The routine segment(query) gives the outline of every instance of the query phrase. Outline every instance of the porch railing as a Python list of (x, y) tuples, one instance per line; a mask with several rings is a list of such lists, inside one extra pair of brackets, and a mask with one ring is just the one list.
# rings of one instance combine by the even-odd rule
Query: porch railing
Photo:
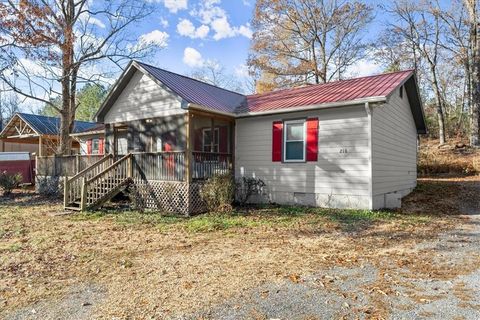
[[(132, 178), (146, 180), (177, 181), (186, 181), (186, 154), (183, 150), (176, 152), (131, 153), (132, 161)], [(98, 170), (89, 170), (88, 173), (91, 176), (104, 170), (106, 166), (110, 165), (115, 161), (119, 160), (122, 156), (107, 156), (109, 161), (100, 162), (104, 157), (100, 155), (93, 155), (89, 156), (73, 156), (37, 157), (37, 175), (46, 176), (58, 176), (77, 177), (69, 179), (76, 194), (71, 197), (76, 198), (79, 187), (81, 174), (88, 168), (92, 169), (98, 166)], [(228, 153), (192, 152), (190, 160), (191, 177), (195, 180), (200, 180), (209, 178), (216, 174), (222, 174), (230, 172), (233, 166), (232, 155)]]
[(75, 175), (89, 167), (104, 157), (104, 155), (74, 155), (70, 156), (55, 156), (37, 157), (36, 162), (36, 175), (45, 176), (69, 176), (71, 177)]
[(227, 153), (221, 153), (199, 152), (192, 152), (192, 179), (205, 179), (217, 174), (224, 174), (230, 172), (232, 169), (232, 155)]
[(177, 152), (168, 152), (146, 153), (133, 153), (133, 178), (136, 179), (153, 180), (176, 181), (185, 181), (185, 152), (181, 151)]

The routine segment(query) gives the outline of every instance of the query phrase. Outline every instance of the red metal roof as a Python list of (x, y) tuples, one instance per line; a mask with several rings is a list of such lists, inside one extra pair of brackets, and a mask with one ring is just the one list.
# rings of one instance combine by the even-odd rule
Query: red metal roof
[(413, 74), (413, 70), (402, 71), (338, 81), (328, 83), (277, 91), (261, 94), (247, 96), (247, 104), (236, 109), (235, 113), (258, 112), (293, 108), (298, 107), (354, 100), (373, 97), (386, 97), (396, 88)]
[(322, 84), (308, 86), (253, 95), (244, 95), (217, 87), (206, 83), (140, 62), (136, 62), (141, 67), (189, 103), (193, 103), (211, 110), (236, 114), (276, 110), (354, 100), (363, 98), (378, 97), (386, 97), (401, 83), (408, 79), (415, 71), (409, 70), (338, 81)]

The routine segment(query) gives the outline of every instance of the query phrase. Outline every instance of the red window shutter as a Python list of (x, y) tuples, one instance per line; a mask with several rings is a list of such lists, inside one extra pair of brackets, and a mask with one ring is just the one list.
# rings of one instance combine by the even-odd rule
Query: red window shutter
[(98, 154), (104, 154), (104, 138), (99, 138), (99, 147)]
[(91, 155), (92, 153), (92, 139), (88, 139), (90, 140), (87, 140), (86, 145), (87, 143), (87, 155)]
[(317, 161), (318, 159), (318, 125), (319, 123), (318, 118), (311, 118), (307, 119), (307, 135), (306, 160), (309, 161)]
[(283, 122), (281, 121), (275, 121), (273, 122), (272, 135), (272, 161), (275, 162), (280, 162), (282, 159), (282, 154)]

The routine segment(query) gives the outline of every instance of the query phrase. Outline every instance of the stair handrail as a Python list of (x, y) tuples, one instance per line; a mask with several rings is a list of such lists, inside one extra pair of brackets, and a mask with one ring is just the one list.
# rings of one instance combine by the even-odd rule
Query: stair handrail
[(83, 179), (81, 195), (81, 210), (84, 210), (91, 206), (97, 204), (95, 203), (102, 199), (99, 195), (98, 198), (96, 193), (92, 194), (89, 193), (92, 184), (97, 181), (102, 179), (105, 176), (112, 172), (117, 167), (126, 161), (129, 161), (129, 166), (125, 173), (125, 177), (120, 178), (125, 179), (132, 178), (132, 164), (133, 154), (129, 153), (106, 168), (104, 170), (88, 180), (84, 178)]
[[(77, 199), (72, 199), (71, 198), (72, 194), (71, 190), (71, 186), (80, 179), (85, 177), (88, 173), (92, 171), (101, 165), (108, 160), (113, 158), (113, 154), (107, 154), (99, 160), (78, 173), (69, 179), (66, 175), (64, 178), (64, 205), (65, 207)], [(77, 195), (80, 195), (81, 190), (73, 190), (73, 198)], [(81, 184), (76, 187), (81, 188)]]
[(87, 180), (86, 180), (85, 184), (87, 185), (91, 183), (92, 181), (96, 180), (113, 169), (115, 167), (119, 165), (120, 163), (133, 156), (131, 153), (129, 153), (123, 157), (115, 162), (113, 164), (106, 168), (104, 170), (93, 177)]
[(113, 155), (111, 154), (107, 154), (102, 158), (90, 166), (89, 166), (72, 177), (73, 178), (68, 179), (68, 181), (72, 181), (77, 179), (81, 177), (88, 172), (94, 169), (105, 162), (106, 161), (111, 158), (113, 158)]

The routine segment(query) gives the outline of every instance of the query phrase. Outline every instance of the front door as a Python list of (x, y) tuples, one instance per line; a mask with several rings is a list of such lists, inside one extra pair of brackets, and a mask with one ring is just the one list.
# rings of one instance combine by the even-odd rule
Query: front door
[(115, 135), (115, 154), (118, 155), (126, 155), (128, 152), (128, 133), (127, 128), (117, 128), (116, 127), (114, 137)]

